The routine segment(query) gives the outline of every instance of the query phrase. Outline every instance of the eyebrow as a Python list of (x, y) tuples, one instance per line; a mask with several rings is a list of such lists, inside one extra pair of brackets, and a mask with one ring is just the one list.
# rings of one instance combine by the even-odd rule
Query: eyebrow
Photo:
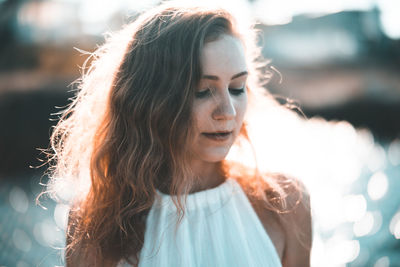
[[(218, 76), (210, 75), (204, 75), (203, 74), (202, 79), (206, 79), (218, 81), (219, 79), (219, 77)], [(232, 80), (237, 78), (248, 74), (248, 72), (246, 71), (242, 71), (244, 72), (241, 72), (232, 76), (231, 79)]]

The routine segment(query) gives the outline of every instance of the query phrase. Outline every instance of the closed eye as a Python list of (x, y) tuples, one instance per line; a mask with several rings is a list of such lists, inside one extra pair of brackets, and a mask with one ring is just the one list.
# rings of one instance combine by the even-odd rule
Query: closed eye
[(245, 92), (245, 87), (241, 87), (243, 88), (229, 88), (229, 91), (232, 95), (237, 96), (241, 95), (242, 94)]
[(211, 95), (211, 91), (210, 88), (207, 88), (207, 89), (200, 91), (195, 92), (195, 97), (201, 99), (201, 98), (205, 98)]
[[(211, 96), (212, 93), (211, 88), (208, 88), (203, 90), (195, 92), (195, 97), (199, 99), (205, 98)], [(241, 87), (243, 88), (228, 88), (231, 95), (235, 96), (239, 96), (245, 92), (245, 87)]]

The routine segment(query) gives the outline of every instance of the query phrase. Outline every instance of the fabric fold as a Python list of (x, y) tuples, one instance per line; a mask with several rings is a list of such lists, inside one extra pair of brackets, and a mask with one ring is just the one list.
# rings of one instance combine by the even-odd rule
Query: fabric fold
[[(169, 266), (200, 267), (206, 266), (253, 267), (263, 266), (270, 267), (280, 267), (281, 263), (275, 248), (242, 188), (234, 179), (228, 178), (225, 182), (214, 188), (187, 195), (184, 217), (178, 226), (177, 210), (172, 200), (171, 196), (158, 192), (159, 196), (153, 205), (146, 220), (145, 241), (139, 257), (139, 267)], [(122, 263), (118, 266), (129, 266)]]

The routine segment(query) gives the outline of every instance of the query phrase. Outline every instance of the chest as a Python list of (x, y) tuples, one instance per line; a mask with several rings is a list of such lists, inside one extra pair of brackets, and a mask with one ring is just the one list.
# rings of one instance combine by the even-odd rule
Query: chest
[[(244, 193), (238, 185), (234, 184), (226, 189), (226, 195), (222, 193), (214, 194), (214, 191), (207, 191), (201, 195), (197, 194), (189, 196), (186, 202), (186, 212), (184, 217), (180, 220), (179, 227), (176, 229), (177, 221), (175, 207), (170, 198), (161, 199), (155, 203), (147, 218), (146, 224), (145, 241), (140, 254), (141, 266), (238, 266), (281, 266), (281, 258), (283, 254), (283, 249), (276, 249), (275, 242), (283, 239), (275, 234), (281, 232), (274, 229), (278, 224), (271, 224), (272, 220), (266, 220), (267, 226), (264, 226), (263, 212), (258, 217)], [(263, 226), (267, 231), (272, 243), (265, 236)]]

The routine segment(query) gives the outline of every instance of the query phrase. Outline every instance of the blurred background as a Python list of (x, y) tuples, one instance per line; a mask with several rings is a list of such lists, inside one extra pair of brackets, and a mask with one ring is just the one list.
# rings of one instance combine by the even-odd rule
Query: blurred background
[[(372, 266), (377, 267), (400, 266), (400, 18), (400, 2), (395, 0), (346, 0), (336, 1), (245, 0), (241, 1), (219, 1), (223, 5), (240, 10), (258, 20), (263, 54), (277, 71), (266, 87), (289, 107), (299, 105), (308, 120), (301, 120), (290, 133), (282, 135), (282, 130), (265, 138), (272, 141), (267, 148), (271, 152), (270, 169), (287, 172), (303, 179), (311, 194), (314, 219), (314, 243), (312, 259), (312, 266)], [(53, 115), (68, 103), (68, 98), (72, 97), (74, 87), (69, 85), (80, 76), (80, 67), (86, 58), (78, 49), (93, 52), (97, 44), (104, 43), (104, 32), (117, 30), (143, 10), (160, 2), (155, 0), (148, 1), (124, 0), (115, 1), (73, 0), (0, 0), (0, 266), (48, 266), (63, 265), (64, 232), (68, 207), (43, 197), (39, 206), (35, 200), (47, 179), (38, 159), (46, 158), (37, 148), (47, 148), (52, 126), (57, 116)], [(275, 129), (291, 123), (289, 119), (275, 122)]]

